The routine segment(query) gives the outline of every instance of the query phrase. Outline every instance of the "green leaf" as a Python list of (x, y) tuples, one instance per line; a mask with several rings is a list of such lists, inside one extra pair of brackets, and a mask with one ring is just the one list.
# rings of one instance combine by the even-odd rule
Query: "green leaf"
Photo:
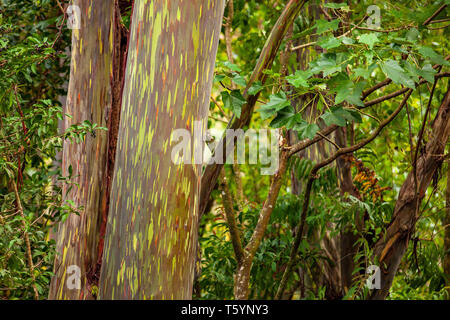
[(269, 118), (279, 111), (280, 110), (288, 106), (290, 106), (290, 102), (288, 101), (285, 92), (281, 92), (273, 95), (270, 95), (269, 99), (270, 99), (268, 103), (260, 107), (259, 111), (261, 114), (261, 119), (264, 120)]
[(413, 89), (415, 88), (414, 82), (409, 75), (399, 64), (396, 60), (391, 60), (391, 59), (385, 62), (381, 62), (380, 65), (383, 71), (386, 75), (388, 77), (395, 83), (400, 84)]
[(311, 124), (303, 120), (301, 123), (297, 124), (294, 128), (294, 130), (298, 131), (298, 135), (301, 140), (306, 138), (311, 139), (313, 139), (316, 134), (319, 130), (319, 128), (317, 124)]
[(419, 31), (415, 28), (411, 28), (406, 34), (406, 39), (413, 42), (418, 40), (419, 35)]
[(415, 82), (419, 82), (419, 77), (423, 77), (427, 82), (433, 83), (434, 81), (434, 75), (438, 72), (430, 65), (432, 64), (427, 64), (421, 69), (417, 68), (416, 66), (412, 64), (407, 61), (405, 61), (405, 65), (408, 72), (411, 75)]
[(360, 98), (364, 87), (366, 83), (364, 82), (360, 82), (355, 85), (351, 80), (347, 80), (342, 82), (337, 86), (336, 90), (337, 94), (335, 98), (335, 104), (338, 104), (344, 101), (344, 100), (351, 104), (359, 106), (364, 106), (364, 104)]
[(361, 35), (358, 40), (360, 43), (367, 44), (371, 50), (372, 49), (373, 49), (374, 44), (379, 41), (378, 37), (377, 37), (376, 33), (367, 33)]
[(291, 106), (289, 106), (277, 112), (277, 116), (274, 118), (270, 124), (270, 127), (275, 128), (280, 128), (284, 126), (288, 129), (292, 129), (301, 119), (301, 114), (296, 114), (294, 108)]
[(355, 44), (354, 43), (355, 41), (351, 38), (344, 36), (343, 36), (340, 38), (342, 42), (343, 43), (347, 45)]
[(325, 37), (321, 37), (317, 42), (318, 45), (323, 48), (327, 50), (330, 49), (335, 48), (340, 46), (342, 40), (331, 35), (332, 36)]
[(224, 91), (221, 93), (222, 97), (222, 100), (224, 104), (224, 107), (231, 110), (235, 114), (237, 118), (240, 118), (241, 114), (242, 107), (246, 102), (245, 98), (241, 94), (240, 90), (234, 90), (229, 93), (228, 91)]
[(225, 62), (221, 62), (222, 65), (227, 68), (231, 70), (236, 72), (240, 72), (242, 71), (237, 65), (232, 63), (228, 61), (223, 61)]
[(253, 83), (252, 84), (248, 90), (249, 91), (247, 91), (249, 95), (255, 95), (263, 89), (261, 81), (257, 81)]
[(355, 78), (356, 77), (362, 77), (367, 80), (368, 79), (370, 78), (372, 73), (375, 69), (377, 65), (375, 64), (371, 64), (368, 69), (358, 68), (356, 68), (353, 70)]
[(334, 9), (341, 9), (348, 8), (348, 5), (344, 3), (326, 3), (325, 2), (324, 7)]
[(234, 82), (239, 85), (243, 87), (246, 87), (246, 82), (245, 78), (238, 74), (234, 74), (233, 79), (232, 77), (233, 82)]
[(432, 66), (431, 64), (427, 64), (420, 70), (418, 70), (418, 74), (424, 78), (427, 81), (431, 83), (434, 83), (435, 78), (434, 77), (437, 72)]
[(352, 110), (345, 109), (341, 107), (334, 107), (331, 111), (324, 114), (321, 117), (324, 121), (327, 126), (329, 126), (333, 124), (335, 124), (339, 126), (346, 126), (347, 119), (349, 121), (361, 122), (361, 117), (360, 117), (358, 112), (351, 112)]
[(224, 80), (226, 77), (227, 76), (218, 74), (216, 75), (215, 75), (214, 79), (214, 83), (220, 82)]
[(306, 88), (310, 86), (309, 85), (307, 79), (311, 77), (312, 73), (311, 72), (307, 70), (308, 71), (297, 70), (294, 74), (287, 77), (286, 78), (290, 84), (297, 88), (301, 86)]
[(334, 31), (338, 28), (340, 20), (335, 20), (329, 21), (321, 19), (319, 20), (317, 20), (314, 26), (314, 27), (318, 29), (316, 30), (317, 34), (321, 34), (327, 31), (331, 31), (330, 30)]
[(319, 58), (311, 62), (310, 63), (310, 71), (314, 74), (318, 73), (323, 72), (323, 76), (325, 77), (339, 71), (341, 71), (341, 65), (336, 65), (336, 60), (331, 58), (333, 56), (329, 55), (321, 55)]
[(419, 71), (420, 71), (416, 66), (412, 64), (408, 61), (404, 61), (404, 64), (405, 68), (408, 73), (416, 83), (419, 81)]
[(423, 46), (419, 46), (418, 49), (419, 53), (424, 56), (430, 59), (433, 63), (446, 66), (450, 66), (450, 62), (446, 61), (443, 57), (435, 52), (432, 48)]

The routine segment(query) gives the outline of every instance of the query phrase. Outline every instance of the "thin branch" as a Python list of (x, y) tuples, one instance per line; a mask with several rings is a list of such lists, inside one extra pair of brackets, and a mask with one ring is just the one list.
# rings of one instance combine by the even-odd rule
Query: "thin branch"
[(423, 24), (425, 26), (429, 24), (437, 15), (439, 15), (440, 12), (445, 9), (447, 5), (445, 4), (443, 5), (439, 8), (438, 8), (436, 12), (431, 15)]
[(22, 219), (22, 225), (24, 229), (24, 233), (26, 245), (26, 250), (30, 275), (32, 279), (32, 286), (34, 291), (35, 299), (39, 301), (39, 296), (36, 285), (36, 281), (34, 273), (34, 267), (32, 257), (30, 241), (29, 236), (27, 229), (26, 220), (18, 191), (17, 185), (13, 178), (11, 181), (13, 187), (16, 200), (16, 203)]
[(294, 243), (291, 250), (289, 261), (284, 273), (275, 297), (275, 299), (280, 299), (284, 292), (293, 267), (299, 246), (303, 237), (303, 233), (309, 204), (312, 185), (317, 176), (317, 172), (322, 168), (326, 166), (344, 154), (351, 153), (363, 147), (375, 139), (380, 133), (400, 112), (406, 103), (413, 90), (409, 89), (399, 106), (388, 118), (384, 120), (376, 130), (367, 138), (354, 145), (339, 150), (330, 157), (314, 166), (310, 174), (306, 187), (300, 223), (298, 227)]
[(435, 24), (445, 22), (450, 21), (450, 18), (445, 18), (447, 19), (434, 20), (428, 23), (431, 24)]
[(237, 262), (240, 264), (244, 258), (244, 251), (242, 245), (239, 229), (238, 229), (235, 217), (235, 213), (233, 207), (233, 203), (226, 179), (226, 175), (225, 174), (224, 169), (222, 169), (221, 178), (222, 199), (224, 207), (225, 214), (229, 229), (232, 244)]
[(376, 29), (365, 27), (355, 26), (357, 29), (378, 32), (386, 33), (395, 32), (410, 28), (414, 25), (412, 24), (410, 24), (408, 25), (396, 28), (388, 29)]
[(247, 245), (245, 249), (250, 257), (253, 258), (260, 244), (267, 227), (269, 220), (277, 199), (282, 184), (283, 178), (285, 172), (287, 167), (288, 153), (286, 149), (282, 146), (281, 154), (278, 171), (277, 171), (272, 180), (268, 195), (260, 212), (257, 224), (252, 236)]
[[(429, 100), (428, 103), (423, 120), (421, 128), (419, 132), (419, 134), (416, 148), (412, 165), (413, 165), (413, 172), (415, 184), (415, 193), (417, 199), (419, 194), (419, 189), (417, 173), (417, 162), (419, 149), (420, 149), (426, 124), (431, 107), (431, 105), (437, 83), (436, 79), (432, 87)], [(417, 201), (416, 204), (416, 215), (417, 215), (419, 208), (419, 201)]]
[[(260, 93), (253, 96), (248, 95), (248, 90), (254, 82), (259, 81), (264, 85), (267, 75), (263, 72), (271, 67), (287, 31), (297, 17), (304, 5), (309, 0), (290, 0), (275, 24), (266, 42), (244, 92), (247, 103), (242, 107), (241, 116), (238, 120), (233, 115), (226, 129), (237, 129), (242, 128), (250, 123), (254, 108)], [(199, 217), (203, 214), (212, 190), (214, 189), (223, 164), (209, 164), (205, 169), (202, 178), (201, 185)], [(224, 149), (228, 144), (224, 135), (217, 145), (216, 150)]]

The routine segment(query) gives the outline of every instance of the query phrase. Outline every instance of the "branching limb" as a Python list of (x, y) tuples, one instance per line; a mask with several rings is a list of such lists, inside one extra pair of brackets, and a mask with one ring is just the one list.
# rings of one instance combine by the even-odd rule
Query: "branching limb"
[(314, 166), (310, 174), (306, 187), (300, 223), (298, 227), (294, 243), (291, 250), (289, 261), (282, 278), (275, 299), (280, 299), (284, 292), (293, 267), (299, 246), (303, 237), (303, 233), (309, 204), (312, 185), (317, 176), (316, 177), (318, 171), (332, 162), (342, 155), (353, 152), (363, 147), (375, 139), (383, 129), (385, 127), (398, 115), (405, 105), (413, 90), (409, 89), (399, 106), (389, 117), (385, 119), (375, 131), (367, 138), (352, 146), (340, 149), (330, 157)]
[(239, 300), (248, 299), (250, 275), (254, 256), (259, 247), (266, 230), (271, 214), (276, 203), (283, 179), (285, 173), (287, 168), (288, 152), (284, 144), (282, 147), (278, 171), (274, 176), (271, 183), (267, 197), (260, 212), (257, 224), (252, 236), (245, 248), (245, 255), (243, 261), (238, 266), (235, 276), (235, 283), (234, 288), (235, 298)]

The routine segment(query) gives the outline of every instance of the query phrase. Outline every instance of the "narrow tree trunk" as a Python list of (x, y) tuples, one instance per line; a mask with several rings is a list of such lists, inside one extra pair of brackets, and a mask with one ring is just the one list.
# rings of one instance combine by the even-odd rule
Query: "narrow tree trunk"
[[(340, 265), (339, 269), (340, 273), (340, 285), (341, 295), (344, 296), (353, 284), (353, 272), (355, 268), (354, 258), (357, 252), (357, 248), (355, 245), (359, 236), (354, 234), (350, 226), (344, 226), (340, 233), (339, 240), (340, 260), (335, 263)], [(352, 175), (350, 162), (346, 160), (346, 157), (339, 157), (336, 161), (337, 167), (338, 179), (341, 195), (343, 197), (347, 194), (360, 199), (360, 195), (353, 183), (353, 179)], [(336, 129), (336, 142), (339, 147), (347, 147), (347, 127)], [(355, 223), (360, 230), (362, 223), (359, 212)]]
[(224, 4), (223, 0), (189, 0), (153, 1), (135, 0), (130, 37), (128, 58), (114, 174), (104, 253), (100, 281), (100, 299), (191, 299), (196, 255), (201, 164), (174, 164), (171, 159), (171, 135), (175, 129), (186, 129), (193, 133), (196, 120), (205, 122), (207, 116)]
[[(444, 239), (444, 273), (446, 277), (447, 299), (450, 300), (450, 161), (447, 160), (447, 176), (446, 199), (446, 212), (444, 222), (445, 234)], [(450, 147), (448, 151), (450, 153)]]
[(415, 185), (414, 172), (410, 172), (399, 193), (391, 222), (385, 233), (381, 236), (374, 248), (374, 252), (380, 264), (381, 274), (381, 289), (373, 291), (371, 299), (384, 299), (388, 294), (394, 277), (397, 271), (402, 258), (406, 251), (418, 217), (417, 207), (419, 207), (425, 195), (427, 189), (436, 171), (442, 163), (446, 143), (450, 134), (450, 92), (448, 90), (433, 122), (431, 132), (431, 137), (426, 145), (424, 153), (417, 159), (416, 164), (417, 180), (419, 184), (417, 195)]
[[(73, 201), (76, 207), (83, 207), (79, 215), (72, 214), (59, 227), (57, 243), (57, 256), (55, 260), (55, 275), (51, 282), (49, 299), (92, 299), (91, 286), (96, 285), (96, 267), (98, 260), (102, 207), (107, 196), (105, 187), (108, 177), (108, 132), (98, 130), (95, 137), (88, 135), (83, 143), (64, 142), (62, 161), (62, 168), (64, 175), (68, 175), (70, 170), (74, 171), (72, 181), (78, 185), (69, 190), (67, 183), (63, 189), (64, 199)], [(68, 128), (72, 125), (86, 120), (104, 127), (109, 126), (109, 117), (114, 108), (113, 95), (114, 88), (112, 68), (115, 47), (115, 1), (76, 0), (72, 3), (81, 9), (81, 26), (79, 30), (73, 30), (72, 37), (71, 71), (65, 112), (73, 116), (65, 118), (64, 128)], [(71, 281), (68, 266), (76, 266), (81, 272), (81, 288), (69, 286)]]

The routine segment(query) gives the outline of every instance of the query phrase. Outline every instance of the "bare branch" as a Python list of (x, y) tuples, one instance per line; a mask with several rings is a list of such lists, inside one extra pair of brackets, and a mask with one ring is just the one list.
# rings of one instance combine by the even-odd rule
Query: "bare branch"
[(235, 214), (233, 207), (233, 203), (230, 191), (226, 180), (226, 176), (224, 171), (222, 168), (221, 179), (222, 200), (224, 206), (225, 214), (229, 229), (231, 239), (236, 259), (239, 265), (241, 263), (244, 257), (244, 251), (242, 247), (242, 244), (239, 230), (236, 223)]

